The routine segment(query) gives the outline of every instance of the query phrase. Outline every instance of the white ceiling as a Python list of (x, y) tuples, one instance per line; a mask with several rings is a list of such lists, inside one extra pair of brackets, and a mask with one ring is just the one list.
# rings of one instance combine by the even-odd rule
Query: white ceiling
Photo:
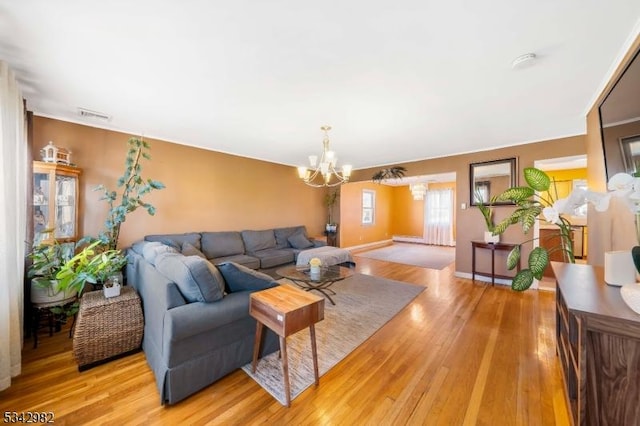
[[(308, 154), (320, 154), (322, 137), (320, 125), (331, 124), (330, 140), (341, 161), (361, 168), (501, 147), (585, 133), (585, 114), (640, 28), (640, 0), (544, 0), (533, 2), (506, 0), (433, 2), (428, 0), (368, 1), (363, 0), (310, 2), (289, 0), (272, 1), (66, 0), (0, 0), (0, 59), (7, 61), (17, 74), (30, 110), (42, 115), (289, 165), (305, 164)], [(111, 115), (109, 122), (94, 121), (77, 116), (78, 106)], [(537, 54), (536, 64), (512, 70), (511, 61), (528, 51)]]

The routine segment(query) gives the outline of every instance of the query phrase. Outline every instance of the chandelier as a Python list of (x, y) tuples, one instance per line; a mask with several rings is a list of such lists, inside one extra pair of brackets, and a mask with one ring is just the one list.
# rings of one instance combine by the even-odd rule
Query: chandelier
[(424, 200), (425, 194), (426, 196), (427, 189), (426, 185), (422, 183), (419, 183), (415, 184), (411, 184), (410, 186), (410, 190), (412, 194), (414, 200)]
[[(342, 174), (336, 170), (337, 158), (335, 152), (330, 150), (330, 144), (327, 131), (331, 130), (331, 126), (322, 126), (321, 129), (324, 133), (323, 146), (323, 150), (318, 163), (318, 156), (314, 155), (309, 156), (310, 168), (303, 166), (298, 167), (298, 172), (299, 176), (307, 185), (315, 187), (333, 187), (348, 182), (351, 174), (352, 168), (351, 164), (342, 166)], [(335, 176), (336, 181), (332, 183), (332, 178)]]

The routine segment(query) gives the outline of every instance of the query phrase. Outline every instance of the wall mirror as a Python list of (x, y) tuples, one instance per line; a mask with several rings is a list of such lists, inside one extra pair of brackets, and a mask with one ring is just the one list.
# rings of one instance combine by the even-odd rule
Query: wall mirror
[(634, 56), (611, 89), (599, 108), (601, 125), (601, 132), (607, 179), (620, 172), (633, 173), (640, 170), (640, 58), (637, 51)]
[[(516, 158), (503, 159), (470, 164), (470, 205), (474, 206), (479, 204), (479, 199), (483, 204), (488, 204), (492, 198), (500, 194), (510, 187), (516, 186), (516, 177), (517, 173), (516, 166)], [(506, 201), (504, 202), (496, 202), (495, 205), (508, 205), (513, 203)]]

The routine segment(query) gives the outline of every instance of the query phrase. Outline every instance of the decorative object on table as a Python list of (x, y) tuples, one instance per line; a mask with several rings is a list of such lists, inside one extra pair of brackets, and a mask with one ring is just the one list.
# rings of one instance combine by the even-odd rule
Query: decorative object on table
[(624, 302), (636, 313), (640, 314), (640, 283), (633, 282), (631, 283), (627, 283), (622, 286), (620, 290), (620, 294)]
[(327, 192), (324, 197), (324, 202), (326, 209), (327, 207), (328, 219), (325, 228), (327, 232), (335, 232), (337, 229), (337, 224), (333, 220), (333, 208), (337, 201), (340, 195), (339, 190), (335, 188), (335, 190)]
[(64, 148), (60, 148), (55, 146), (51, 140), (45, 147), (40, 150), (42, 161), (50, 163), (57, 163), (67, 165), (71, 165), (71, 151)]
[(407, 170), (405, 167), (399, 166), (387, 168), (382, 169), (375, 173), (372, 177), (372, 181), (376, 183), (380, 183), (387, 179), (399, 179), (403, 178)]
[(484, 241), (487, 243), (498, 243), (500, 240), (500, 234), (494, 233), (495, 229), (495, 224), (493, 220), (493, 212), (494, 214), (493, 206), (491, 201), (487, 204), (484, 203), (483, 197), (481, 192), (477, 191), (476, 194), (476, 205), (481, 213), (485, 221), (486, 229), (484, 233)]
[(636, 282), (636, 270), (631, 253), (627, 250), (622, 250), (618, 251), (609, 251), (604, 253), (604, 280), (608, 285), (617, 286), (623, 286), (623, 285)]
[[(318, 163), (318, 156), (314, 155), (309, 156), (310, 169), (304, 166), (298, 167), (298, 174), (305, 184), (314, 187), (334, 187), (340, 185), (349, 181), (352, 169), (352, 165), (346, 165), (342, 166), (342, 174), (336, 170), (337, 161), (337, 157), (334, 151), (330, 150), (330, 142), (328, 136), (328, 132), (332, 128), (329, 126), (322, 126), (321, 129), (324, 133), (323, 146), (323, 150), (320, 156), (320, 160)], [(335, 176), (336, 182), (331, 182)]]
[(313, 275), (319, 275), (320, 273), (320, 268), (322, 264), (321, 260), (319, 258), (315, 257), (311, 259), (310, 259), (309, 263), (310, 269), (310, 274)]

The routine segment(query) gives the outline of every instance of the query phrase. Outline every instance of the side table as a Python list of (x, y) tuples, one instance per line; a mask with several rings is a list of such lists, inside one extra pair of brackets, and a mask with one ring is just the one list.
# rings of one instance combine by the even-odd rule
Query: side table
[(85, 293), (82, 297), (74, 332), (73, 353), (79, 367), (79, 371), (83, 371), (106, 361), (138, 351), (141, 344), (144, 324), (140, 298), (133, 287), (123, 286), (119, 297), (105, 298), (102, 290)]
[[(503, 275), (495, 273), (495, 251), (504, 251), (509, 252), (518, 244), (501, 242), (495, 243), (487, 243), (483, 241), (471, 241), (472, 247), (472, 281), (475, 281), (475, 275), (481, 275), (491, 277), (492, 286), (495, 285), (495, 278), (512, 279), (512, 276)], [(476, 271), (476, 249), (478, 248), (491, 250), (491, 273)], [(520, 262), (517, 263), (517, 272), (521, 270)]]
[(250, 313), (257, 321), (252, 367), (255, 374), (263, 328), (265, 325), (279, 335), (286, 406), (290, 407), (290, 388), (286, 342), (286, 337), (308, 327), (310, 331), (311, 344), (314, 369), (315, 385), (319, 385), (319, 379), (315, 330), (314, 324), (324, 319), (324, 298), (306, 292), (288, 285), (282, 285), (250, 294)]

